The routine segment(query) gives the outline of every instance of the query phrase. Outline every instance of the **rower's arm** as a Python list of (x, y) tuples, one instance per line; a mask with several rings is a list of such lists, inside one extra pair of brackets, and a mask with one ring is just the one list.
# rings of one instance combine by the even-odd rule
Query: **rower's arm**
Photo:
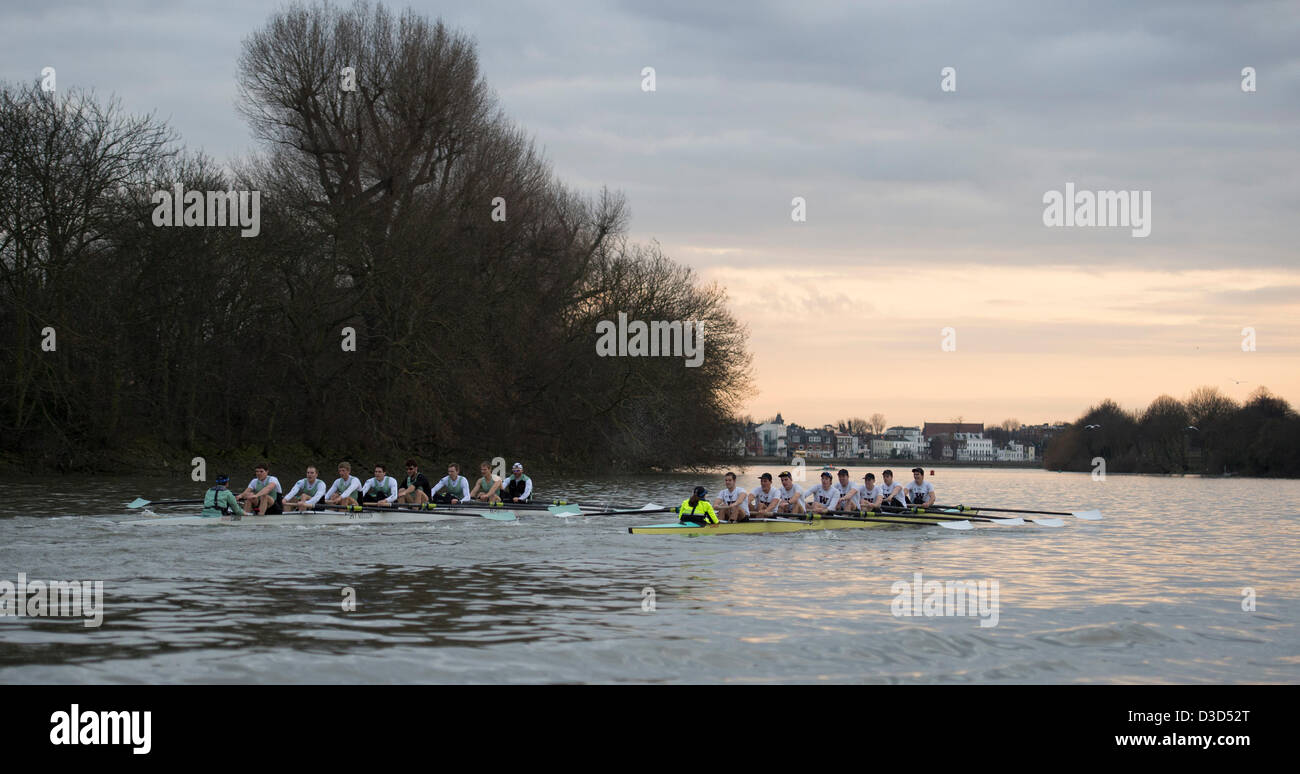
[(383, 500), (390, 504), (394, 503), (398, 496), (398, 489), (396, 480), (391, 477), (388, 477), (391, 482), (389, 489), (391, 493)]
[(325, 495), (328, 489), (324, 485), (318, 487), (318, 493), (306, 501), (306, 505), (314, 507)]
[(433, 486), (430, 492), (430, 497), (437, 494), (444, 486), (444, 482), (448, 480), (445, 478), (439, 480), (439, 482)]
[(284, 496), (284, 501), (289, 501), (293, 499), (299, 492), (301, 487), (299, 483), (295, 483), (294, 487)]
[(527, 501), (532, 493), (533, 485), (530, 477), (526, 479), (525, 488), (523, 493), (520, 499), (523, 501)]
[(222, 493), (226, 499), (224, 506), (229, 509), (239, 514), (241, 517), (249, 515), (242, 507), (234, 495), (228, 491)]

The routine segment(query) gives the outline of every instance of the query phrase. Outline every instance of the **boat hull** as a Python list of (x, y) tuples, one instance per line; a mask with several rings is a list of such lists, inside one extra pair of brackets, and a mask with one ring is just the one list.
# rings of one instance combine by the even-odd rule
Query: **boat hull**
[(808, 520), (787, 518), (753, 519), (744, 522), (715, 524), (700, 526), (678, 522), (630, 527), (628, 533), (637, 534), (694, 536), (725, 534), (753, 534), (854, 529), (868, 529), (885, 527), (920, 526), (953, 520), (957, 517), (975, 515), (975, 511), (953, 511), (942, 514), (950, 518), (929, 517), (924, 514), (913, 514), (899, 515), (896, 521), (887, 516), (871, 518), (892, 519), (888, 521), (863, 521), (850, 518), (837, 518), (831, 517)]
[(428, 523), (480, 517), (476, 514), (453, 514), (429, 512), (388, 512), (366, 511), (357, 513), (347, 512), (324, 512), (292, 513), (264, 516), (246, 516), (239, 518), (194, 515), (158, 516), (127, 520), (119, 523), (143, 526), (300, 526), (411, 523)]

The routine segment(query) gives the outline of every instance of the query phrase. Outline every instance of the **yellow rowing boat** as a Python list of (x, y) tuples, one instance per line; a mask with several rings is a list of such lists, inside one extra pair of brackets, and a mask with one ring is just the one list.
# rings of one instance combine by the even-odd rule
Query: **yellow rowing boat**
[(742, 522), (725, 522), (704, 526), (677, 522), (629, 527), (630, 534), (678, 535), (691, 536), (726, 534), (749, 534), (872, 528), (902, 526), (920, 526), (959, 522), (963, 517), (976, 515), (977, 510), (952, 511), (940, 511), (932, 517), (924, 512), (901, 514), (865, 514), (861, 517), (816, 516), (810, 519), (785, 517), (769, 518), (755, 518)]

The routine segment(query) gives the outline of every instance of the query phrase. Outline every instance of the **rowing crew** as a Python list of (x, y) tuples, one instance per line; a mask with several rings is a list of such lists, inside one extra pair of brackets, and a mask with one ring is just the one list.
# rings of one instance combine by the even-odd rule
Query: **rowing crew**
[(712, 503), (702, 499), (708, 494), (704, 487), (697, 487), (690, 498), (682, 503), (678, 510), (679, 520), (700, 523), (716, 523), (720, 521), (746, 521), (752, 516), (772, 516), (783, 514), (825, 513), (833, 511), (878, 511), (883, 508), (932, 507), (936, 501), (933, 484), (925, 480), (924, 469), (912, 468), (913, 481), (905, 484), (894, 481), (892, 469), (883, 471), (881, 484), (876, 482), (874, 473), (866, 473), (862, 484), (854, 485), (846, 468), (838, 471), (838, 482), (833, 482), (830, 472), (822, 472), (820, 485), (806, 490), (794, 483), (790, 472), (780, 473), (780, 486), (774, 486), (771, 473), (761, 474), (759, 488), (750, 493), (736, 486), (736, 474), (729, 472), (724, 476), (724, 487)]
[(208, 516), (261, 514), (266, 515), (282, 514), (285, 508), (300, 511), (315, 510), (324, 505), (339, 506), (396, 507), (402, 505), (424, 507), (431, 503), (450, 504), (481, 502), (492, 504), (530, 502), (533, 490), (532, 482), (519, 462), (514, 463), (511, 475), (503, 480), (492, 474), (490, 463), (480, 463), (481, 477), (471, 486), (466, 478), (460, 475), (459, 464), (450, 463), (446, 476), (433, 486), (412, 458), (406, 461), (406, 476), (401, 484), (389, 474), (383, 464), (374, 465), (372, 478), (364, 482), (352, 475), (350, 462), (339, 462), (338, 477), (331, 486), (326, 487), (315, 466), (307, 466), (304, 476), (285, 494), (277, 477), (269, 474), (269, 466), (263, 462), (254, 468), (254, 477), (240, 494), (234, 496), (227, 487), (229, 476), (217, 475), (214, 486), (205, 494), (203, 513)]

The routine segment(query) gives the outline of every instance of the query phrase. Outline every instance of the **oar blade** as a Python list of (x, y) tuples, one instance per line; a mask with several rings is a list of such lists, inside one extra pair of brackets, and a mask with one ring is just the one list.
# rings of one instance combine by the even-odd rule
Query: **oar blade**
[(576, 505), (551, 505), (546, 509), (555, 516), (563, 516), (580, 515), (582, 511), (580, 506)]
[(1035, 518), (1030, 520), (1041, 526), (1050, 527), (1063, 527), (1065, 523), (1063, 520), (1054, 518)]
[(648, 503), (639, 509), (641, 511), (663, 511), (668, 509), (662, 506), (652, 503)]
[(126, 506), (129, 509), (137, 509), (149, 505), (152, 501), (142, 498), (137, 498)]
[(1087, 511), (1072, 512), (1072, 514), (1075, 518), (1083, 520), (1101, 520), (1104, 518), (1098, 509), (1085, 510)]
[(969, 530), (974, 529), (970, 521), (956, 521), (952, 522), (946, 521), (941, 521), (936, 523), (943, 528), (953, 530)]
[(989, 517), (989, 523), (1001, 526), (1018, 526), (1023, 525), (1026, 523), (1024, 519), (1019, 517), (1009, 518), (999, 518)]
[(490, 511), (482, 514), (483, 517), (490, 520), (503, 521), (517, 521), (517, 516), (511, 511)]

